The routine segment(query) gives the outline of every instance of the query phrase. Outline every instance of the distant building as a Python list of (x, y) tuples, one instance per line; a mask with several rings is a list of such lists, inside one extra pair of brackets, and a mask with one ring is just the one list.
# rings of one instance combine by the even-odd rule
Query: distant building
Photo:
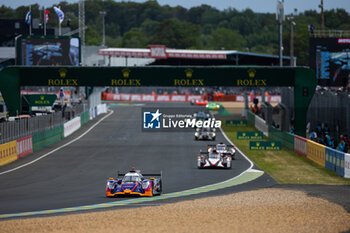
[[(238, 51), (234, 50), (194, 50), (172, 49), (167, 48), (163, 45), (151, 45), (149, 49), (125, 48), (113, 48), (99, 49), (98, 54), (108, 59), (104, 64), (111, 65), (124, 65), (128, 66), (143, 65), (198, 65), (202, 66), (211, 65), (251, 65), (274, 66), (279, 66), (279, 57), (276, 55), (264, 54)], [(290, 57), (284, 55), (283, 62), (285, 66), (289, 66), (290, 62)]]

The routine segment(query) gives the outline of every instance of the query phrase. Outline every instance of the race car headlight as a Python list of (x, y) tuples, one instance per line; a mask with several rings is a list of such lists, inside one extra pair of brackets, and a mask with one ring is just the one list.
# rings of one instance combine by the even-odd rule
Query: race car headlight
[(114, 189), (114, 182), (107, 182), (107, 188), (110, 189)]
[(197, 132), (196, 131), (195, 136), (198, 136), (200, 134)]
[(150, 184), (150, 182), (148, 181), (143, 183), (142, 184), (142, 188), (145, 190), (149, 188)]
[(214, 138), (216, 135), (215, 133), (212, 134)]

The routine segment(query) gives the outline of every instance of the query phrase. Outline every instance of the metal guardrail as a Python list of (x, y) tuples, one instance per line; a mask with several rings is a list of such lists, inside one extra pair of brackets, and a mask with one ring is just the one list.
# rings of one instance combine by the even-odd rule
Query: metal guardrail
[(322, 38), (326, 37), (331, 38), (348, 37), (350, 37), (350, 31), (348, 30), (312, 30), (314, 31), (309, 33), (310, 37), (319, 38), (317, 37)]
[(54, 128), (61, 125), (65, 122), (71, 119), (84, 113), (88, 108), (86, 103), (82, 103), (74, 106), (70, 109), (63, 112), (57, 112), (50, 114), (32, 117), (30, 118), (24, 118), (13, 121), (0, 122), (0, 144), (4, 143), (34, 134), (43, 131)]

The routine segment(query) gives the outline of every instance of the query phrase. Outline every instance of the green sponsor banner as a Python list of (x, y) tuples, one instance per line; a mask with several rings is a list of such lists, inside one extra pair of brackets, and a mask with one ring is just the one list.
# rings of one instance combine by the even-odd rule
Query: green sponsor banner
[(226, 125), (231, 126), (247, 126), (247, 120), (226, 120)]
[(247, 67), (237, 66), (196, 66), (176, 67), (172, 66), (132, 67), (85, 67), (63, 66), (20, 66), (18, 71), (21, 86), (123, 86), (229, 86), (252, 87), (279, 86), (293, 86), (295, 70), (291, 68), (252, 66)]
[(281, 142), (277, 141), (250, 141), (250, 142), (249, 146), (250, 150), (262, 150), (277, 151), (281, 150)]
[(52, 106), (56, 100), (57, 99), (57, 95), (55, 94), (32, 94), (30, 95), (24, 95), (22, 96), (24, 100), (28, 103), (29, 106)]
[(90, 120), (90, 116), (89, 111), (84, 112), (80, 117), (81, 119), (81, 125), (83, 125), (89, 121)]
[(263, 133), (261, 132), (237, 132), (237, 139), (240, 140), (262, 140), (263, 138)]
[(249, 123), (251, 126), (255, 126), (255, 114), (250, 111), (248, 111), (247, 114), (247, 119)]
[(33, 150), (34, 152), (39, 150), (52, 144), (60, 140), (64, 137), (64, 129), (63, 125), (56, 127), (51, 129), (36, 133), (35, 132), (32, 136)]
[(287, 132), (282, 132), (279, 130), (273, 127), (274, 126), (269, 126), (269, 134), (268, 134), (270, 139), (272, 140), (276, 140), (281, 141), (282, 145), (286, 147), (290, 150), (294, 151), (294, 135)]
[[(0, 91), (5, 101), (10, 115), (14, 116), (22, 111), (20, 91), (20, 86), (55, 86), (60, 88), (63, 86), (84, 86), (88, 87), (101, 86), (108, 86), (112, 87), (121, 86), (144, 86), (203, 87), (210, 86), (215, 87), (220, 86), (257, 87), (280, 86), (294, 86), (294, 101), (295, 116), (295, 133), (305, 137), (306, 119), (308, 107), (314, 93), (317, 82), (316, 74), (310, 69), (305, 67), (248, 66), (155, 66), (115, 67), (49, 66), (10, 66), (0, 70)], [(248, 114), (248, 120), (252, 124), (254, 118), (252, 114)]]

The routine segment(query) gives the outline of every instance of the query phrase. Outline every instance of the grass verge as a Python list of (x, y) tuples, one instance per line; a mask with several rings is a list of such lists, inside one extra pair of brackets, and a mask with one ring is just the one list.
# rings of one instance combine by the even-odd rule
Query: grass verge
[[(242, 127), (228, 126), (224, 125), (223, 129), (232, 142), (246, 155), (261, 169), (268, 173), (272, 177), (280, 184), (350, 184), (350, 179), (346, 179), (341, 177), (334, 172), (319, 166), (307, 159), (285, 148), (280, 151), (251, 151), (249, 148), (249, 140), (237, 140), (237, 132), (258, 132), (253, 126)], [(268, 141), (268, 138), (263, 139)]]

